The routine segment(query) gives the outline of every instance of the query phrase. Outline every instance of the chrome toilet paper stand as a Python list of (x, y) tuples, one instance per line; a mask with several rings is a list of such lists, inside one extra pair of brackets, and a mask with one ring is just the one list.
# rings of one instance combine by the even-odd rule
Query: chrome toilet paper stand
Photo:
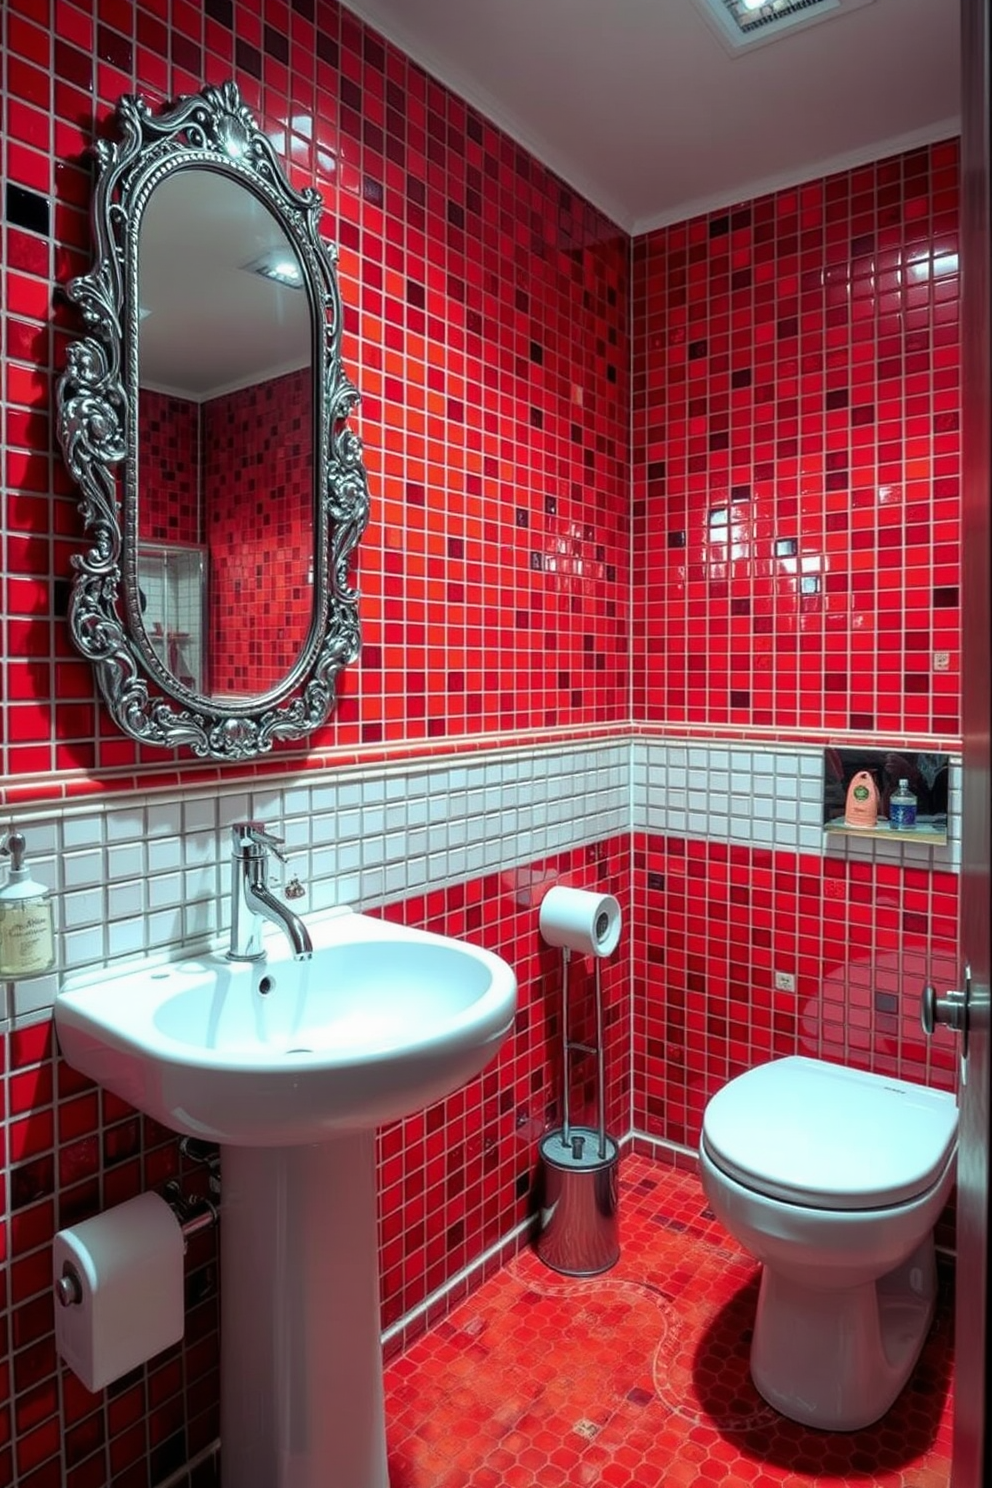
[(575, 1053), (595, 1055), (597, 1062), (597, 1103), (598, 1157), (604, 1161), (607, 1156), (607, 1141), (605, 1107), (605, 1066), (601, 969), (601, 958), (596, 955), (594, 963), (594, 995), (596, 1019), (596, 1044), (590, 1045), (569, 1038), (569, 969), (572, 952), (569, 947), (562, 948), (562, 1053), (563, 1085), (561, 1098), (562, 1120), (562, 1145), (571, 1149), (574, 1157), (580, 1159), (586, 1138), (582, 1135), (572, 1136), (569, 1111), (571, 1079), (571, 1056)]
[[(538, 1144), (542, 1165), (537, 1254), (551, 1269), (568, 1276), (593, 1276), (611, 1268), (619, 1258), (618, 1203), (619, 1144), (606, 1131), (604, 1023), (600, 957), (595, 960), (596, 1043), (592, 1046), (571, 1037), (569, 1011), (569, 966), (572, 949), (563, 946), (562, 977), (562, 1046), (563, 1086), (561, 1100), (562, 1126), (546, 1134)], [(596, 1128), (571, 1125), (570, 1109), (572, 1055), (578, 1053), (595, 1055), (597, 1063)]]

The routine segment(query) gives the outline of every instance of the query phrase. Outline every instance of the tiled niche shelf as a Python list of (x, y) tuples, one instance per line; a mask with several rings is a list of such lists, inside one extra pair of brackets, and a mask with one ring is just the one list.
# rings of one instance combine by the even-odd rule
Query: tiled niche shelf
[[(924, 845), (941, 846), (948, 842), (947, 817), (950, 756), (933, 752), (829, 747), (824, 752), (823, 799), (823, 822), (825, 835), (913, 842)], [(874, 827), (855, 827), (847, 825), (844, 815), (848, 789), (855, 774), (866, 770), (874, 776), (880, 797), (878, 822)], [(887, 818), (887, 799), (904, 777), (917, 798), (917, 822), (914, 828), (893, 828)]]
[(842, 819), (824, 823), (824, 832), (829, 835), (864, 838), (877, 838), (896, 841), (901, 840), (936, 846), (946, 845), (948, 839), (946, 818), (922, 818), (918, 817), (916, 826), (912, 828), (892, 828), (886, 819), (880, 819), (874, 827), (866, 828), (850, 826)]

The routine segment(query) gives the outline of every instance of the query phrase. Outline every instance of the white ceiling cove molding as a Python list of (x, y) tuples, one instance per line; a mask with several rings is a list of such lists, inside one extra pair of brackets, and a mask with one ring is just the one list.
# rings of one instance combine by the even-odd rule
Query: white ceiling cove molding
[(849, 170), (918, 148), (960, 136), (961, 117), (953, 117), (916, 131), (878, 142), (862, 149), (815, 162), (797, 172), (786, 172), (745, 183), (730, 198), (725, 192), (689, 200), (663, 213), (636, 221), (630, 230), (634, 236), (641, 236), (663, 227), (756, 199), (769, 194), (799, 186), (830, 175)]

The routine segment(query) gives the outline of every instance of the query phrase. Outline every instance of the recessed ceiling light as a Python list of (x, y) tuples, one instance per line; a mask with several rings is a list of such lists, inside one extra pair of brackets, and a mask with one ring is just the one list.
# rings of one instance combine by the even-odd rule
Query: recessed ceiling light
[(697, 6), (731, 52), (773, 41), (789, 33), (871, 3), (873, 0), (696, 0)]
[(248, 271), (255, 273), (271, 281), (291, 288), (300, 289), (303, 285), (303, 276), (299, 262), (293, 254), (285, 249), (276, 248), (268, 250), (257, 258), (243, 267)]

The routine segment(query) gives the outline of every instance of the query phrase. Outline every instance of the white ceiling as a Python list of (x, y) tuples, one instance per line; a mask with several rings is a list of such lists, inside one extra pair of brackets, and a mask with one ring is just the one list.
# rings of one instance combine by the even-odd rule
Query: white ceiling
[(732, 56), (691, 0), (346, 0), (350, 8), (529, 149), (624, 228), (638, 232), (957, 132), (959, 112), (959, 0), (877, 0)]

